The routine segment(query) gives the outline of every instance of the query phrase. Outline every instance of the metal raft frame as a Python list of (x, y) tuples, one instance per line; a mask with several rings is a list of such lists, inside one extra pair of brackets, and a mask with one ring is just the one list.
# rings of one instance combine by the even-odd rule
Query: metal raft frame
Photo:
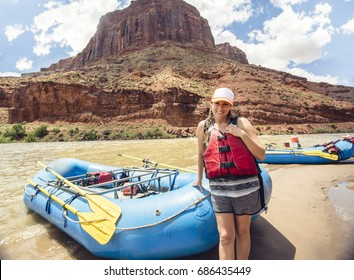
[[(97, 195), (113, 193), (115, 199), (119, 199), (119, 192), (126, 188), (131, 187), (130, 198), (133, 198), (133, 189), (137, 186), (140, 194), (139, 198), (163, 192), (171, 191), (175, 186), (175, 182), (179, 172), (178, 170), (164, 169), (153, 167), (146, 167), (144, 166), (140, 168), (136, 167), (129, 167), (106, 171), (92, 171), (86, 174), (68, 177), (64, 178), (91, 194), (99, 194)], [(86, 184), (91, 179), (88, 175), (93, 172), (104, 172), (111, 173), (113, 179), (102, 183), (92, 184)], [(77, 192), (64, 183), (62, 180), (56, 179), (45, 182), (47, 186), (60, 188), (73, 193), (77, 193)], [(162, 184), (161, 180), (167, 178)]]

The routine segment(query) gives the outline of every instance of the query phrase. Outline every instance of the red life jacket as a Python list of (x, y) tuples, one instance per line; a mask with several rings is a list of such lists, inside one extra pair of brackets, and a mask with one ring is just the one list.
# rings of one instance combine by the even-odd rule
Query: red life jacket
[(209, 143), (203, 157), (206, 173), (206, 177), (210, 179), (214, 178), (227, 177), (231, 175), (236, 176), (243, 176), (259, 174), (258, 166), (253, 156), (241, 139), (230, 134), (223, 134), (215, 129), (213, 127), (210, 133)]

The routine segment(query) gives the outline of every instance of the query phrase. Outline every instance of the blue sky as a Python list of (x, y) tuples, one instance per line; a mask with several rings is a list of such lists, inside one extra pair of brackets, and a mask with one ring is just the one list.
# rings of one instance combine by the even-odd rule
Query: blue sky
[[(210, 0), (185, 0), (198, 9), (203, 17), (207, 19), (212, 30), (216, 43), (229, 42), (245, 51), (250, 63), (305, 77), (311, 81), (354, 86), (354, 73), (353, 69), (354, 55), (354, 0)], [(131, 1), (103, 0), (0, 0), (0, 76), (18, 75), (28, 72), (35, 72), (61, 59), (75, 55), (83, 49), (94, 34), (100, 17), (111, 11), (127, 7)]]

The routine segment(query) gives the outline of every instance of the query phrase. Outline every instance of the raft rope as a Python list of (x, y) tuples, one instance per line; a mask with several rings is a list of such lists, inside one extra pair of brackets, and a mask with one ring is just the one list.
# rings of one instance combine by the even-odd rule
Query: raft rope
[(67, 226), (67, 218), (68, 220), (66, 213), (67, 213), (67, 209), (65, 207), (66, 205), (70, 205), (76, 198), (80, 196), (77, 192), (75, 195), (67, 199), (62, 206), (63, 222), (64, 224), (63, 225), (65, 229)]
[[(62, 180), (58, 180), (56, 184), (53, 189), (49, 190), (50, 196), (49, 195), (46, 203), (45, 210), (47, 214), (51, 214), (52, 195), (56, 195), (55, 194), (63, 185), (64, 187), (64, 181)], [(64, 222), (64, 226), (66, 224), (65, 220)], [(74, 199), (76, 198), (74, 195)]]
[(127, 230), (134, 230), (146, 228), (158, 225), (168, 221), (176, 217), (186, 211), (193, 206), (195, 206), (205, 199), (209, 196), (210, 196), (210, 192), (209, 194), (202, 197), (195, 201), (190, 205), (186, 207), (180, 211), (158, 222), (140, 226), (124, 228), (118, 227), (115, 228), (118, 230), (124, 231)]
[[(146, 228), (155, 226), (166, 222), (176, 217), (186, 211), (193, 206), (194, 206), (198, 205), (201, 201), (205, 200), (209, 195), (210, 197), (210, 192), (209, 194), (202, 197), (195, 201), (190, 205), (186, 207), (180, 211), (158, 222), (140, 226), (124, 228), (118, 227), (116, 227), (116, 230), (124, 231), (129, 230), (134, 230)], [(66, 220), (67, 219), (74, 223), (79, 224), (84, 223), (88, 223), (86, 222), (82, 222), (74, 220), (67, 216), (65, 212), (63, 210), (63, 217), (64, 215)], [(93, 220), (89, 222), (98, 222), (106, 220), (107, 219), (99, 219), (97, 220)]]
[(105, 218), (92, 220), (86, 221), (81, 221), (83, 222), (76, 220), (74, 220), (67, 216), (67, 212), (63, 207), (63, 209), (62, 213), (64, 218), (72, 222), (72, 223), (79, 224), (85, 224), (98, 222), (107, 221), (107, 219)]
[(24, 192), (26, 195), (31, 197), (31, 201), (33, 201), (34, 197), (40, 192), (39, 189), (36, 189), (34, 194), (28, 193), (27, 190), (27, 186), (25, 186), (24, 191)]

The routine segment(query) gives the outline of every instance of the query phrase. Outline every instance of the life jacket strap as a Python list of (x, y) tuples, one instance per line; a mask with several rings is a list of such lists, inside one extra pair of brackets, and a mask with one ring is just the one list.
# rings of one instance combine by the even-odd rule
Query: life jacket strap
[(236, 166), (234, 162), (222, 162), (221, 164), (220, 162), (220, 166), (222, 169), (226, 169), (235, 168)]

